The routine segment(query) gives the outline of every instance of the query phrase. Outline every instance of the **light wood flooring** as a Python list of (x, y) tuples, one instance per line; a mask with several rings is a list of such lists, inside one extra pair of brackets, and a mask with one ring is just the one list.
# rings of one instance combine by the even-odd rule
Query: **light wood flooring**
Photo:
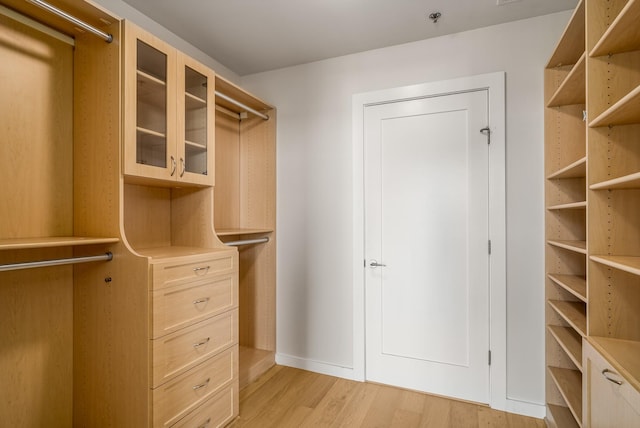
[(409, 428), (414, 427), (455, 428), (478, 427), (542, 428), (546, 425), (542, 420), (493, 410), (488, 407), (434, 396), (382, 385), (352, 381), (276, 365), (258, 380), (240, 392), (240, 416), (229, 426), (234, 428), (245, 427), (364, 427), (369, 428), (380, 427)]

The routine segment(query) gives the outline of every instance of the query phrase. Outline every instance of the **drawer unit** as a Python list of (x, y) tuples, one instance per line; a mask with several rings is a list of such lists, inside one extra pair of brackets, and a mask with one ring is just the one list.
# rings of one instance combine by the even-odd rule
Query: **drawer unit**
[(217, 254), (213, 253), (209, 253), (201, 255), (191, 256), (154, 263), (152, 268), (153, 276), (152, 286), (154, 290), (173, 286), (179, 284), (213, 277), (221, 274), (230, 273), (237, 271), (237, 253), (224, 251)]
[(173, 428), (215, 428), (224, 426), (234, 418), (234, 408), (238, 408), (238, 391), (237, 384), (224, 389), (208, 400), (190, 414), (176, 423)]
[(216, 356), (209, 359), (178, 377), (152, 390), (153, 414), (153, 427), (169, 427), (176, 423), (224, 388), (236, 384), (238, 376), (238, 345), (234, 346)]
[(152, 345), (153, 365), (153, 387), (156, 387), (175, 377), (186, 370), (227, 348), (238, 343), (238, 323), (237, 308), (201, 322), (190, 327), (151, 341)]
[(238, 306), (237, 274), (225, 274), (205, 279), (158, 290), (152, 293), (153, 308), (152, 323), (152, 337), (156, 338), (185, 327), (234, 308)]

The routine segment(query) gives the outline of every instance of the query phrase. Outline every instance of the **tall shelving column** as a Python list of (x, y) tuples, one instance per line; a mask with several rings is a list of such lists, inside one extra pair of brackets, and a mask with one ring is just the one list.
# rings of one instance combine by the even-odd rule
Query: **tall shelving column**
[(582, 425), (582, 339), (587, 333), (587, 320), (586, 261), (587, 253), (586, 212), (587, 208), (586, 181), (587, 160), (586, 153), (586, 125), (584, 119), (586, 106), (585, 1), (580, 1), (545, 70), (545, 168), (546, 240), (546, 282), (545, 286), (546, 312), (546, 385), (547, 419), (558, 427), (573, 427)]
[(588, 151), (589, 163), (588, 174), (589, 198), (588, 219), (589, 238), (588, 293), (589, 299), (588, 326), (589, 342), (636, 390), (640, 391), (640, 33), (637, 28), (640, 20), (640, 0), (594, 0), (589, 2), (586, 13), (589, 32), (587, 36), (588, 66)]

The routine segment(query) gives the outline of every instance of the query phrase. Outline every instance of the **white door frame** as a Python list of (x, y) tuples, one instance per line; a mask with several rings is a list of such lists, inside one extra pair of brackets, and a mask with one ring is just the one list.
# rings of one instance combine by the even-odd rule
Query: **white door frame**
[(364, 236), (364, 111), (367, 106), (483, 89), (488, 89), (488, 111), (491, 133), (491, 142), (489, 152), (489, 233), (492, 245), (489, 267), (490, 276), (489, 341), (491, 352), (491, 362), (489, 379), (490, 395), (490, 406), (495, 409), (507, 410), (506, 373), (506, 196), (505, 173), (505, 72), (496, 72), (487, 74), (376, 91), (353, 95), (353, 186), (353, 290), (354, 312), (353, 328), (354, 346), (353, 351), (354, 359), (353, 374), (355, 379), (365, 381), (365, 313)]

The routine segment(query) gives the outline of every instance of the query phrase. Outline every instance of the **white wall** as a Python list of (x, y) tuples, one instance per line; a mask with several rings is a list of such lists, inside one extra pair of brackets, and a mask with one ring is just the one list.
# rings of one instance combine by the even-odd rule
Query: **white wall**
[(380, 89), (505, 70), (507, 82), (507, 141), (506, 145), (507, 195), (507, 388), (508, 399), (537, 404), (544, 404), (544, 295), (543, 124), (543, 68), (570, 16), (570, 11), (417, 42), (244, 77), (240, 80), (243, 87), (274, 104), (278, 110), (278, 268), (277, 349), (279, 361), (345, 375), (353, 365), (352, 250), (352, 95)]

